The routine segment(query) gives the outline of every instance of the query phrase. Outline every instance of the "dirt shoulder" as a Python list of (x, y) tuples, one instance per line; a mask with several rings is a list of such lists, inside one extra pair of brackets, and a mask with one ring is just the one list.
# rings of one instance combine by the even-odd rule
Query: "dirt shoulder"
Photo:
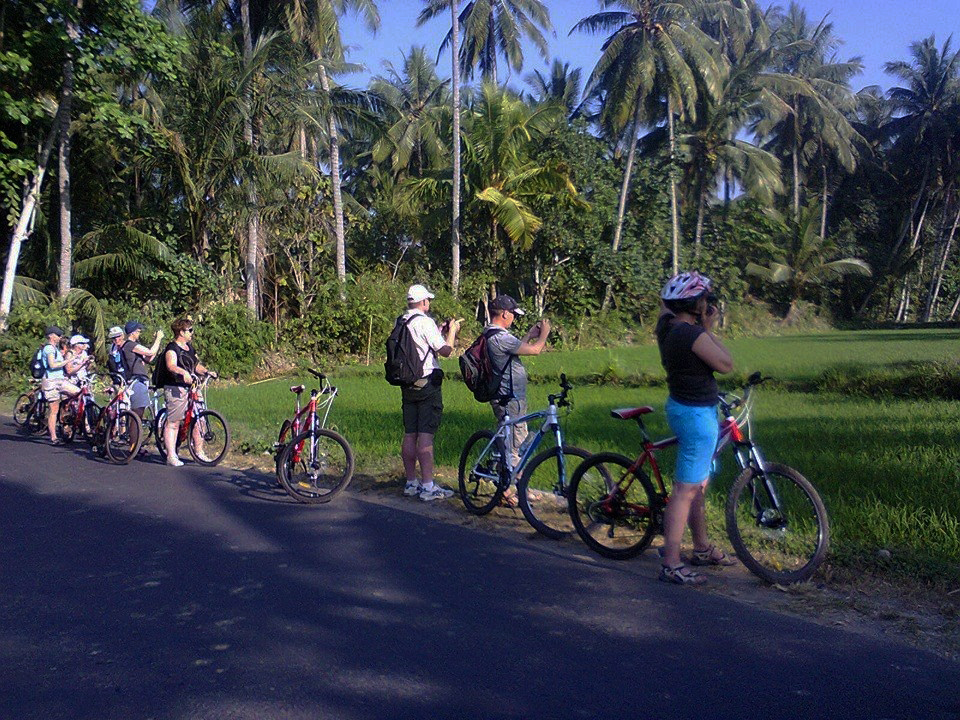
[[(960, 591), (947, 592), (901, 586), (875, 576), (861, 576), (852, 581), (827, 567), (815, 581), (788, 587), (766, 585), (741, 565), (729, 568), (706, 569), (710, 580), (700, 591), (722, 595), (738, 602), (776, 612), (802, 617), (823, 625), (838, 626), (855, 633), (889, 639), (932, 651), (943, 657), (960, 660)], [(368, 501), (490, 534), (537, 543), (538, 550), (600, 565), (615, 564), (619, 570), (635, 574), (639, 582), (653, 580), (658, 570), (657, 543), (639, 558), (625, 562), (608, 560), (593, 553), (574, 535), (559, 541), (547, 539), (531, 529), (519, 509), (497, 508), (487, 516), (479, 517), (468, 514), (456, 496), (447, 501), (425, 502), (402, 496), (402, 474), (398, 461), (396, 467), (386, 467), (375, 474), (357, 474), (348, 491)], [(230, 458), (232, 467), (257, 475), (263, 473), (268, 481), (274, 471), (272, 457), (234, 456)], [(457, 483), (455, 468), (438, 468), (438, 481), (455, 490)], [(676, 588), (680, 593), (690, 589)]]

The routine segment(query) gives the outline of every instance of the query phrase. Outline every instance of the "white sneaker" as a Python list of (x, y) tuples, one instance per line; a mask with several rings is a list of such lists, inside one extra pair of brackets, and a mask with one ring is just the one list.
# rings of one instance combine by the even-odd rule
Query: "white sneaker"
[(451, 497), (455, 494), (453, 491), (435, 484), (433, 488), (429, 490), (425, 489), (421, 490), (419, 496), (422, 501), (430, 501), (438, 499), (446, 499)]
[(168, 458), (166, 464), (173, 467), (180, 467), (184, 465), (184, 464), (179, 458), (175, 457), (170, 457), (172, 458)]
[(417, 482), (409, 483), (409, 482), (405, 484), (403, 492), (403, 496), (415, 496), (421, 494), (422, 488)]
[(213, 460), (205, 454), (205, 453), (201, 451), (196, 453), (196, 458), (199, 462), (204, 463), (209, 463)]

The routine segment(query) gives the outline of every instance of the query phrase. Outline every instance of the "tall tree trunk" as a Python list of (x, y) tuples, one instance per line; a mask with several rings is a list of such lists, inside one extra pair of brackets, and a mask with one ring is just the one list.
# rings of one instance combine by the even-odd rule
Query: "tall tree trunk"
[(484, 80), (489, 79), (494, 85), (498, 84), (497, 52), (496, 39), (496, 30), (493, 12), (491, 8), (491, 13), (488, 22), (488, 29), (485, 52), (487, 56), (489, 72), (489, 78), (485, 77)]
[[(247, 250), (245, 262), (246, 286), (246, 304), (249, 311), (259, 318), (261, 306), (260, 297), (260, 265), (259, 261), (260, 247), (260, 223), (257, 192), (252, 168), (247, 181), (246, 193), (249, 215), (247, 226)], [(252, 32), (249, 13), (249, 0), (241, 0), (241, 19), (243, 39), (243, 53), (245, 66), (249, 71), (252, 61)], [(252, 156), (256, 152), (252, 118), (253, 108), (252, 89), (248, 88), (245, 93), (244, 139)]]
[(460, 85), (458, 44), (459, 40), (459, 0), (451, 0), (452, 24), (451, 44), (452, 60), (452, 72), (453, 136), (452, 143), (453, 157), (451, 239), (451, 290), (454, 297), (458, 296), (460, 284), (460, 212), (461, 166), (460, 117)]
[[(611, 246), (613, 255), (617, 253), (621, 242), (623, 224), (625, 216), (625, 209), (628, 196), (633, 164), (634, 164), (637, 141), (637, 135), (641, 114), (642, 105), (638, 101), (630, 131), (629, 149), (620, 192), (617, 219)], [(612, 298), (612, 283), (607, 283), (600, 311), (606, 311)]]
[[(873, 294), (884, 280), (898, 255), (899, 251), (909, 232), (912, 227), (913, 219), (925, 194), (927, 180), (929, 176), (930, 163), (927, 161), (922, 179), (917, 195), (911, 205), (908, 216), (904, 220), (898, 238), (892, 251), (888, 256), (882, 273), (878, 274), (876, 280), (866, 293), (857, 314), (862, 316)], [(929, 202), (928, 197), (924, 210), (924, 216)]]
[(950, 253), (957, 228), (960, 223), (960, 203), (958, 203), (958, 209), (949, 234), (943, 246), (943, 250), (938, 259), (934, 260), (929, 289), (922, 319), (925, 323), (931, 320), (935, 310), (942, 283), (942, 279)]
[(672, 266), (673, 274), (676, 275), (679, 271), (680, 242), (678, 200), (677, 195), (677, 185), (675, 175), (675, 164), (676, 148), (672, 97), (668, 94), (667, 98), (670, 159), (670, 196), (672, 231)]
[(72, 18), (66, 21), (68, 40), (66, 55), (63, 65), (63, 81), (60, 98), (59, 157), (58, 180), (60, 228), (60, 256), (58, 286), (58, 297), (65, 298), (71, 287), (72, 267), (72, 210), (70, 165), (71, 143), (70, 128), (72, 116), (72, 102), (74, 91), (73, 45), (80, 37)]
[(822, 202), (821, 213), (820, 237), (826, 240), (826, 233), (828, 206), (828, 178), (826, 164), (822, 164), (822, 193), (821, 204)]
[(37, 166), (24, 198), (23, 205), (11, 238), (0, 297), (0, 331), (5, 330), (12, 302), (13, 287), (22, 244), (29, 235), (47, 167), (54, 143), (60, 132), (61, 111), (59, 107), (44, 142), (38, 154)]
[[(795, 108), (793, 113), (794, 123), (794, 131), (792, 153), (793, 195), (794, 222), (799, 222), (800, 214), (800, 188), (799, 165), (799, 121)], [(795, 96), (794, 109), (799, 101)]]
[(701, 185), (699, 193), (696, 225), (695, 232), (694, 252), (693, 256), (695, 264), (699, 260), (704, 222), (707, 195), (706, 188)]
[[(333, 196), (335, 223), (336, 253), (336, 267), (337, 277), (341, 284), (345, 283), (346, 277), (345, 244), (344, 219), (342, 198), (339, 141), (339, 137), (335, 115), (331, 112), (328, 118), (329, 136), (330, 167)], [(331, 87), (329, 78), (325, 69), (322, 65), (320, 71), (321, 88), (329, 96)]]

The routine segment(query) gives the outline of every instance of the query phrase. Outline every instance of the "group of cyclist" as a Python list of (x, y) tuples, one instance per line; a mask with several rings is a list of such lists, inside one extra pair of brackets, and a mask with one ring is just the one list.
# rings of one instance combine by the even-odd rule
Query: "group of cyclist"
[[(677, 274), (669, 279), (660, 293), (661, 311), (655, 330), (662, 363), (666, 371), (669, 395), (666, 406), (667, 420), (678, 441), (674, 491), (664, 514), (664, 542), (658, 579), (674, 584), (701, 584), (706, 578), (686, 566), (680, 555), (681, 540), (687, 525), (691, 530), (695, 547), (689, 560), (692, 565), (732, 566), (735, 561), (708, 540), (705, 511), (705, 492), (712, 470), (712, 457), (718, 441), (718, 386), (713, 374), (733, 371), (733, 357), (713, 331), (720, 315), (710, 278), (695, 271)], [(422, 376), (412, 387), (403, 388), (401, 400), (404, 430), (401, 452), (405, 475), (404, 495), (417, 496), (426, 501), (451, 497), (453, 492), (434, 483), (433, 437), (439, 428), (443, 409), (441, 389), (443, 374), (436, 357), (450, 357), (461, 322), (452, 318), (439, 327), (427, 313), (434, 295), (420, 283), (408, 289), (406, 314), (400, 318), (409, 328), (422, 364)], [(499, 397), (489, 404), (498, 423), (506, 415), (521, 417), (527, 413), (526, 394), (527, 374), (519, 357), (543, 352), (551, 329), (549, 319), (540, 319), (522, 338), (509, 333), (515, 319), (525, 313), (511, 296), (499, 295), (489, 303), (490, 323), (483, 330), (492, 367), (501, 375)], [(509, 452), (516, 467), (528, 434), (525, 422), (513, 427)], [(503, 504), (516, 507), (518, 501), (515, 486), (503, 494)], [(528, 496), (538, 491), (530, 489), (527, 498), (533, 503), (541, 498)], [(415, 474), (419, 462), (420, 478)]]
[[(180, 318), (171, 325), (173, 339), (160, 351), (164, 333), (158, 329), (150, 346), (141, 345), (140, 338), (145, 326), (139, 321), (131, 320), (122, 327), (112, 326), (107, 333), (110, 343), (107, 353), (107, 368), (111, 376), (128, 381), (130, 409), (142, 419), (150, 400), (151, 371), (148, 364), (155, 361), (160, 364), (152, 378), (156, 386), (164, 390), (166, 414), (163, 438), (168, 466), (183, 466), (177, 455), (176, 438), (188, 403), (188, 391), (195, 377), (210, 372), (198, 360), (192, 343), (193, 323), (189, 318)], [(52, 324), (45, 329), (46, 342), (41, 351), (43, 373), (40, 389), (49, 406), (47, 425), (51, 443), (57, 445), (63, 443), (56, 432), (60, 403), (75, 397), (95, 366), (94, 358), (89, 352), (90, 340), (78, 333), (66, 340), (64, 330)]]

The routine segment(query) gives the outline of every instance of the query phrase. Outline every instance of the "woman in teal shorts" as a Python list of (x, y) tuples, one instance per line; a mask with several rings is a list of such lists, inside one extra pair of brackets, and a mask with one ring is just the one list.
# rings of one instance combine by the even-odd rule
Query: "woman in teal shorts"
[(711, 331), (720, 313), (708, 300), (712, 297), (711, 279), (696, 272), (685, 272), (675, 276), (666, 283), (661, 294), (662, 312), (657, 322), (656, 333), (663, 366), (666, 370), (669, 395), (666, 405), (667, 420), (678, 441), (677, 462), (671, 497), (664, 514), (664, 549), (659, 580), (680, 584), (700, 584), (707, 578), (687, 569), (680, 557), (680, 546), (685, 527), (689, 524), (694, 539), (694, 550), (690, 562), (694, 565), (732, 565), (734, 561), (708, 541), (705, 514), (705, 494), (719, 431), (717, 408), (719, 390), (713, 372), (728, 373), (734, 369), (730, 352)]

